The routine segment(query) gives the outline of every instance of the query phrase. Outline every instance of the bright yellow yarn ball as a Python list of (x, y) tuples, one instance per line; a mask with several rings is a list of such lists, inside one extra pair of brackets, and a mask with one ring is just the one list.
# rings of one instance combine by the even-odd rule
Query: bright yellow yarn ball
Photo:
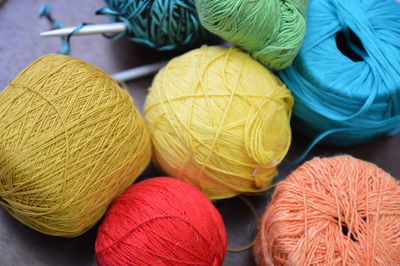
[(49, 235), (73, 237), (81, 234), (90, 228), (101, 218), (109, 204), (132, 183), (147, 165), (151, 156), (151, 146), (149, 133), (146, 129), (144, 121), (127, 91), (121, 89), (115, 81), (103, 71), (82, 61), (61, 55), (46, 55), (35, 61), (18, 75), (0, 95), (0, 204), (15, 218), (34, 229)]
[(204, 46), (174, 59), (156, 75), (146, 101), (145, 115), (152, 137), (154, 161), (167, 175), (179, 178), (198, 187), (211, 199), (219, 199), (231, 197), (241, 193), (267, 190), (277, 172), (276, 167), (287, 153), (291, 140), (290, 119), (293, 100), (290, 92), (279, 79), (247, 54), (237, 48), (211, 47)]

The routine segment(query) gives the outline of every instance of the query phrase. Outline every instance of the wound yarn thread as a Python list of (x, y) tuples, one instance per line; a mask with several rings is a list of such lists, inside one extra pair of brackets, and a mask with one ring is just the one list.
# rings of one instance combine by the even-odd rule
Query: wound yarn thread
[(221, 37), (226, 40), (235, 44), (251, 54), (253, 57), (266, 66), (278, 70), (283, 69), (291, 65), (300, 48), (304, 36), (306, 25), (306, 11), (308, 0), (265, 0), (261, 1), (241, 0), (195, 0), (196, 5), (202, 25), (211, 32)]
[(227, 243), (225, 227), (221, 216), (209, 200), (196, 188), (182, 181), (171, 178), (159, 177), (145, 180), (132, 186), (113, 202), (103, 222), (99, 228), (95, 245), (97, 263), (101, 266), (124, 265), (205, 265), (218, 266), (222, 265), (225, 256)]
[(21, 72), (0, 95), (0, 204), (13, 216), (26, 225), (43, 233), (56, 236), (73, 237), (82, 234), (94, 225), (103, 215), (111, 201), (130, 185), (148, 164), (151, 156), (150, 137), (140, 113), (135, 107), (132, 99), (128, 92), (119, 87), (117, 83), (103, 71), (77, 59), (61, 55), (45, 55), (34, 62)]
[(375, 165), (349, 156), (337, 156), (329, 158), (316, 158), (304, 164), (295, 171), (285, 180), (277, 185), (271, 201), (261, 221), (254, 251), (258, 265), (400, 265), (400, 182)]
[(146, 100), (144, 113), (152, 137), (154, 161), (166, 175), (181, 179), (201, 189), (211, 200), (232, 197), (241, 193), (267, 190), (277, 172), (276, 168), (286, 154), (291, 141), (290, 118), (293, 101), (290, 92), (279, 79), (246, 53), (235, 47), (204, 46), (173, 59), (156, 75)]
[(310, 148), (320, 141), (330, 144), (345, 146), (363, 143), (381, 135), (395, 135), (400, 129), (400, 30), (400, 5), (392, 0), (369, 0), (363, 1), (329, 0), (317, 0), (309, 2), (307, 32), (301, 49), (292, 66), (278, 74), (291, 90), (295, 98), (294, 113), (294, 125), (304, 134), (314, 139)]
[(110, 16), (114, 22), (124, 22), (127, 26), (127, 31), (113, 36), (112, 38), (119, 38), (125, 36), (132, 41), (143, 44), (159, 51), (176, 50), (190, 49), (200, 45), (213, 39), (213, 35), (203, 28), (200, 23), (198, 17), (194, 3), (194, 0), (143, 0), (139, 1), (135, 0), (104, 0), (108, 8), (103, 8), (97, 11), (96, 14), (106, 14)]

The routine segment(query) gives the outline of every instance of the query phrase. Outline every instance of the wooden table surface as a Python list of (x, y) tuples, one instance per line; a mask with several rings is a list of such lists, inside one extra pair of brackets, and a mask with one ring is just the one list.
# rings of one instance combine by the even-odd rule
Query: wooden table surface
[[(96, 9), (105, 6), (101, 0), (87, 0), (83, 1), (73, 0), (66, 1), (46, 0), (7, 0), (0, 7), (0, 90), (6, 87), (9, 80), (13, 79), (20, 71), (33, 61), (44, 54), (57, 52), (61, 47), (60, 40), (56, 38), (39, 38), (39, 32), (49, 29), (47, 21), (37, 18), (37, 11), (41, 5), (47, 3), (52, 6), (54, 17), (66, 25), (76, 25), (82, 22), (105, 23), (109, 20), (105, 17), (98, 17), (93, 14)], [(23, 225), (14, 219), (0, 208), (0, 265), (55, 265), (59, 266), (82, 265), (95, 265), (94, 254), (94, 243), (96, 236), (97, 226), (81, 236), (71, 239), (47, 236), (37, 232)], [(137, 66), (173, 57), (174, 53), (157, 53), (147, 48), (138, 46), (124, 39), (112, 41), (100, 36), (72, 37), (72, 51), (71, 56), (76, 57), (103, 69), (110, 74)], [(400, 177), (400, 135), (393, 137), (383, 137), (366, 144), (353, 147), (343, 148), (321, 145), (314, 149), (307, 159), (317, 156), (324, 156), (348, 153), (358, 158), (373, 162), (396, 177)], [(256, 230), (256, 221), (246, 206), (238, 198), (218, 201), (215, 206), (221, 211), (227, 228), (230, 247), (242, 247), (253, 240)], [(135, 99), (136, 104), (142, 111), (147, 89), (151, 85), (152, 76), (128, 83), (129, 89)], [(255, 265), (251, 249), (244, 252), (236, 253), (228, 252), (224, 265), (238, 265), (242, 266)], [(310, 141), (294, 132), (293, 144), (285, 161), (289, 161), (297, 157), (305, 148)], [(272, 192), (270, 191), (261, 196), (250, 197), (260, 216), (263, 212)], [(289, 167), (280, 167), (280, 173), (276, 180), (284, 179), (293, 169)], [(149, 166), (141, 178), (159, 175), (153, 166)]]

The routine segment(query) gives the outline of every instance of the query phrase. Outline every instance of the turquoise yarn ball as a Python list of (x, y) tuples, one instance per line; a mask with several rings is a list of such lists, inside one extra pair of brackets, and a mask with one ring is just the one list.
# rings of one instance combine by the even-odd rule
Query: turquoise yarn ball
[(159, 51), (178, 50), (187, 50), (199, 46), (204, 43), (213, 40), (213, 35), (203, 28), (200, 24), (193, 0), (105, 0), (108, 8), (103, 8), (97, 11), (96, 14), (109, 14), (114, 22), (123, 22), (127, 24), (127, 31), (112, 37), (118, 38), (125, 36), (132, 41), (138, 43), (143, 44)]
[(353, 145), (363, 143), (381, 135), (392, 135), (398, 133), (400, 129), (400, 4), (393, 0), (311, 0), (308, 11), (308, 23), (305, 38), (298, 56), (291, 66), (278, 74), (291, 90), (295, 98), (294, 113), (294, 126), (306, 135), (314, 138), (313, 146), (320, 140), (326, 143), (343, 146)]
[(202, 25), (211, 32), (236, 45), (248, 52), (257, 60), (266, 66), (277, 70), (281, 70), (291, 65), (300, 48), (305, 33), (306, 25), (306, 12), (308, 0), (195, 0), (196, 5)]

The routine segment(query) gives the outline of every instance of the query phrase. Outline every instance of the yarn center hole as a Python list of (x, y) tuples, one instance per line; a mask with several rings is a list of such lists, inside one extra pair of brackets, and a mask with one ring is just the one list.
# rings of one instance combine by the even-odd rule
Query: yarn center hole
[(344, 55), (351, 59), (351, 60), (355, 62), (364, 61), (363, 57), (366, 53), (366, 51), (361, 41), (357, 35), (349, 28), (347, 31), (347, 33), (343, 30), (339, 31), (336, 36), (335, 38), (337, 47), (341, 52)]
[[(349, 232), (349, 230), (347, 224), (347, 223), (342, 221), (342, 224), (340, 224), (342, 233), (344, 236), (348, 236), (350, 237), (351, 240), (355, 242), (358, 242), (358, 240), (357, 240), (355, 235), (352, 233), (351, 232), (349, 236)], [(339, 218), (335, 217), (335, 220), (338, 221), (338, 219)]]

